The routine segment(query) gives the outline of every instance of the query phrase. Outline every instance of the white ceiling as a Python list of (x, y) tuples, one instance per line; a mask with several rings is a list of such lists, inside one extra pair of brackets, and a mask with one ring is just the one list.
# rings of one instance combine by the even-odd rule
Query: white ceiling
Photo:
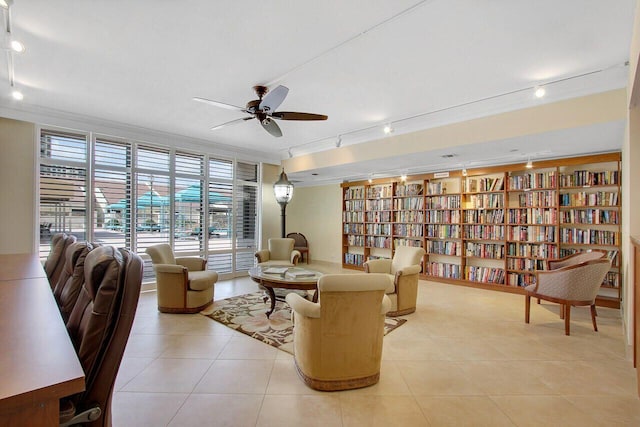
[[(338, 134), (344, 146), (380, 138), (380, 126), (392, 121), (396, 134), (553, 101), (625, 87), (635, 0), (431, 0), (219, 1), (203, 0), (140, 0), (130, 1), (16, 0), (11, 12), (13, 36), (26, 44), (27, 52), (14, 56), (15, 81), (26, 97), (21, 103), (10, 99), (8, 83), (0, 92), (1, 114), (17, 118), (37, 117), (41, 122), (59, 124), (74, 116), (79, 122), (107, 124), (112, 127), (166, 135), (170, 138), (196, 140), (228, 152), (234, 151), (271, 161), (310, 152), (334, 148)], [(295, 174), (298, 181), (349, 179), (365, 176), (371, 171), (448, 169), (463, 164), (496, 164), (522, 160), (523, 156), (555, 157), (620, 149), (625, 124), (612, 123), (508, 141), (510, 151), (503, 150), (507, 141), (495, 141), (458, 150), (455, 158), (443, 159), (438, 151), (407, 158), (389, 159), (382, 164), (357, 164)], [(274, 139), (253, 120), (211, 132), (210, 127), (244, 116), (240, 113), (192, 101), (197, 96), (241, 106), (255, 98), (252, 85), (285, 85), (291, 90), (279, 110), (311, 112), (329, 115), (328, 121), (312, 122), (278, 121), (285, 136)], [(9, 82), (5, 55), (0, 58), (0, 81)], [(534, 98), (532, 88), (546, 84), (547, 96), (541, 100)]]

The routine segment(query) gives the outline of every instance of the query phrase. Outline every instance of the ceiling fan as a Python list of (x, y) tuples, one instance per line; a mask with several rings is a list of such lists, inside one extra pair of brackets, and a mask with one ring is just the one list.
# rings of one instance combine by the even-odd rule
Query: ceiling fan
[(250, 101), (247, 103), (245, 108), (233, 105), (198, 97), (192, 98), (197, 101), (223, 108), (250, 114), (251, 116), (233, 120), (213, 127), (210, 130), (215, 130), (230, 125), (257, 118), (262, 127), (274, 137), (281, 137), (282, 133), (281, 129), (273, 119), (284, 120), (307, 121), (312, 120), (328, 120), (326, 115), (299, 112), (275, 111), (284, 100), (287, 95), (289, 90), (287, 87), (280, 85), (271, 91), (265, 86), (258, 85), (253, 87), (259, 99)]

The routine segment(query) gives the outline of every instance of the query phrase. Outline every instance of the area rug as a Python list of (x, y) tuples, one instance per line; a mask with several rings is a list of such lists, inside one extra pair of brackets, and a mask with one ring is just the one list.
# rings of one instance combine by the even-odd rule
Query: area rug
[[(262, 291), (221, 300), (215, 301), (213, 305), (200, 313), (231, 328), (286, 352), (293, 354), (293, 325), (291, 321), (291, 310), (285, 302), (277, 301), (274, 311), (268, 319), (265, 314), (269, 307), (269, 301), (264, 302)], [(407, 320), (399, 318), (385, 318), (385, 335), (404, 324)]]

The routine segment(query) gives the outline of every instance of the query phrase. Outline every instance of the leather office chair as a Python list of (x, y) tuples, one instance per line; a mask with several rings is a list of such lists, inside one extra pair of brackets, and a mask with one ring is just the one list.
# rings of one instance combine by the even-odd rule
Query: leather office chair
[(319, 303), (313, 303), (294, 293), (287, 294), (286, 300), (292, 309), (294, 325), (294, 360), (299, 375), (308, 386), (314, 389), (326, 391), (343, 390), (363, 387), (375, 384), (379, 379), (384, 329), (385, 316), (391, 305), (389, 298), (384, 294), (389, 281), (383, 274), (332, 274), (322, 276), (318, 281)]
[(530, 323), (530, 301), (532, 297), (557, 303), (562, 305), (561, 314), (565, 321), (565, 334), (570, 336), (570, 318), (571, 306), (590, 306), (594, 331), (597, 331), (595, 300), (601, 285), (610, 267), (610, 260), (601, 258), (546, 271), (537, 271), (536, 276), (536, 284), (526, 286), (525, 305), (525, 322)]
[(206, 270), (207, 259), (195, 257), (175, 257), (171, 246), (167, 244), (160, 244), (146, 248), (146, 253), (151, 257), (156, 277), (158, 308), (159, 312), (176, 313), (197, 313), (213, 303), (214, 293), (214, 285), (218, 279), (218, 272)]
[(76, 242), (76, 237), (72, 235), (68, 235), (65, 233), (58, 233), (52, 236), (50, 246), (50, 252), (45, 262), (44, 267), (45, 271), (51, 287), (53, 290), (57, 283), (64, 268), (66, 248), (70, 245)]
[(125, 249), (117, 249), (111, 246), (101, 246), (88, 253), (85, 260), (85, 280), (67, 325), (68, 331), (85, 374), (86, 391), (61, 400), (60, 405), (60, 424), (64, 426), (80, 424), (91, 426), (111, 426), (111, 404), (114, 384), (133, 322), (139, 298), (142, 279), (143, 263), (139, 256)]
[(392, 307), (388, 315), (393, 317), (400, 316), (412, 313), (416, 310), (416, 306), (419, 274), (421, 270), (421, 260), (425, 254), (425, 250), (419, 247), (399, 246), (395, 251), (393, 259), (382, 259), (370, 260), (364, 263), (364, 268), (366, 273), (384, 273), (388, 280), (386, 292), (392, 302)]
[(60, 310), (63, 320), (66, 323), (74, 306), (81, 288), (84, 282), (84, 267), (87, 254), (101, 244), (86, 242), (76, 242), (69, 245), (65, 253), (65, 259), (64, 268), (57, 283), (54, 288), (53, 293)]
[(258, 266), (268, 266), (272, 265), (285, 266), (295, 266), (298, 262), (300, 258), (300, 252), (294, 249), (295, 241), (291, 238), (270, 238), (268, 241), (268, 249), (259, 250), (253, 255), (256, 257)]
[(304, 261), (308, 264), (310, 261), (309, 251), (309, 247), (307, 239), (302, 233), (294, 232), (292, 233), (288, 233), (285, 237), (294, 239), (294, 249), (299, 251), (301, 255), (300, 261)]

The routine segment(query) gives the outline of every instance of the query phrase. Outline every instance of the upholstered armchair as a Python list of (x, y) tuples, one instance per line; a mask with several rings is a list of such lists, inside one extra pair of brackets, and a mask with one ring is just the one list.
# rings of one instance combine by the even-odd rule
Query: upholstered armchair
[(66, 249), (78, 239), (73, 235), (68, 235), (65, 233), (58, 233), (52, 236), (50, 244), (50, 252), (44, 264), (44, 268), (52, 290), (54, 289), (58, 282), (63, 271), (66, 260), (65, 257)]
[(159, 312), (176, 313), (196, 313), (212, 304), (214, 296), (214, 285), (218, 279), (218, 272), (206, 270), (206, 260), (198, 257), (175, 257), (171, 246), (167, 244), (160, 244), (146, 248), (146, 253), (151, 257), (156, 277), (158, 308)]
[(421, 270), (421, 260), (425, 254), (425, 250), (419, 247), (399, 246), (395, 251), (393, 259), (382, 259), (370, 260), (364, 263), (364, 268), (366, 273), (382, 273), (386, 275), (387, 281), (386, 293), (389, 297), (392, 305), (390, 310), (387, 316), (399, 316), (413, 313), (416, 309), (418, 282), (418, 277)]
[(384, 293), (388, 283), (387, 278), (381, 274), (334, 274), (321, 276), (318, 283), (319, 303), (313, 303), (293, 292), (286, 296), (287, 303), (291, 306), (294, 325), (294, 360), (299, 375), (308, 386), (317, 390), (329, 391), (359, 388), (375, 384), (379, 380), (385, 316), (391, 305), (389, 298)]
[(572, 265), (579, 264), (579, 263), (603, 258), (606, 257), (606, 251), (600, 250), (588, 250), (590, 251), (580, 252), (558, 259), (552, 259), (547, 261), (548, 269), (552, 270)]
[(601, 258), (546, 271), (537, 271), (536, 276), (536, 283), (526, 287), (525, 304), (525, 322), (530, 323), (530, 301), (532, 297), (560, 304), (565, 323), (565, 334), (570, 336), (570, 320), (571, 306), (590, 306), (594, 331), (597, 331), (595, 300), (604, 278), (610, 267), (610, 261), (605, 258)]
[(295, 240), (291, 238), (270, 238), (268, 241), (268, 249), (259, 250), (254, 254), (257, 260), (257, 264), (261, 266), (277, 265), (282, 266), (293, 266), (297, 264), (300, 258), (300, 252), (294, 249)]

